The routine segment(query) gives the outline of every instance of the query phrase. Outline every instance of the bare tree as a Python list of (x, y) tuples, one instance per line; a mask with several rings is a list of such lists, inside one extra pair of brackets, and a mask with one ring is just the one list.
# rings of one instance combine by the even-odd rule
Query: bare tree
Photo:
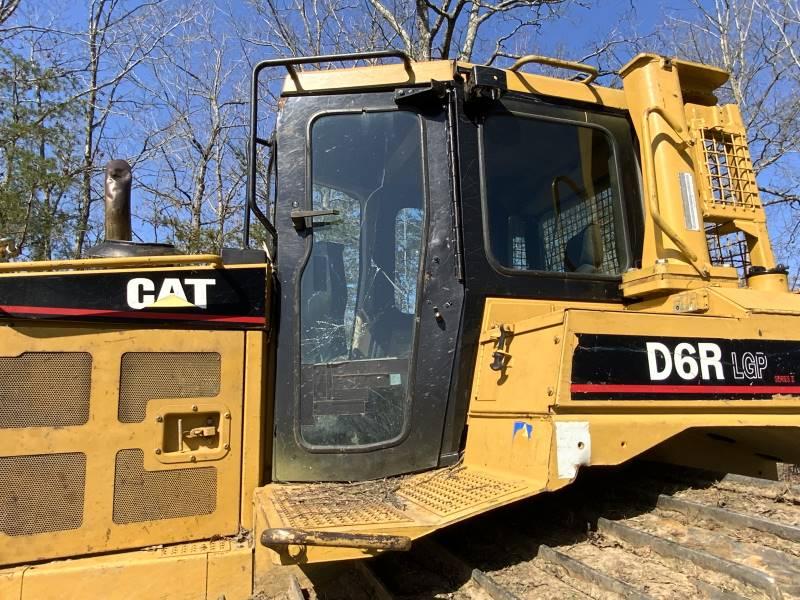
[(0, 25), (7, 21), (13, 14), (20, 4), (20, 0), (0, 0)]
[(82, 79), (84, 87), (79, 96), (83, 104), (82, 149), (83, 165), (82, 169), (74, 251), (76, 257), (81, 255), (85, 246), (93, 203), (101, 196), (99, 190), (93, 189), (94, 177), (100, 172), (104, 138), (111, 116), (124, 105), (127, 80), (139, 66), (148, 61), (170, 32), (179, 26), (186, 19), (182, 14), (174, 12), (168, 13), (164, 10), (165, 0), (152, 0), (147, 3), (133, 3), (122, 0), (91, 0), (87, 12), (88, 19), (86, 32), (81, 37), (85, 44), (85, 66), (77, 72)]
[[(141, 179), (141, 185), (148, 191), (150, 202), (159, 204), (164, 210), (154, 213), (158, 221), (149, 223), (152, 227), (167, 226), (173, 239), (187, 251), (196, 252), (204, 249), (219, 250), (238, 230), (231, 227), (231, 218), (243, 189), (243, 170), (234, 148), (243, 143), (247, 81), (241, 58), (234, 53), (231, 38), (219, 24), (214, 9), (197, 7), (191, 20), (172, 33), (151, 68), (135, 76), (135, 80), (154, 106), (149, 122), (140, 121), (139, 128), (149, 132), (150, 149), (137, 160), (149, 175)], [(152, 113), (162, 118), (151, 119)]]
[(482, 32), (490, 21), (495, 23), (494, 38), (496, 50), (505, 51), (505, 45), (530, 28), (538, 27), (549, 18), (557, 16), (560, 8), (569, 4), (568, 0), (418, 0), (390, 3), (385, 0), (363, 0), (352, 2), (345, 0), (296, 0), (278, 5), (275, 0), (253, 0), (253, 6), (263, 18), (259, 33), (248, 36), (249, 40), (258, 45), (271, 46), (279, 55), (296, 55), (327, 51), (347, 51), (391, 47), (400, 48), (417, 60), (457, 58), (468, 61), (473, 59)]

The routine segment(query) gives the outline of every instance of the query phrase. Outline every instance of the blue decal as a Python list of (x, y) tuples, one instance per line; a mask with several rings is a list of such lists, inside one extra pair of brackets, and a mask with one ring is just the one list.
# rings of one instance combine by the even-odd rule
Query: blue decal
[(512, 434), (512, 438), (513, 440), (518, 432), (523, 432), (529, 441), (532, 436), (533, 429), (533, 425), (529, 423), (522, 421), (514, 421), (513, 425)]

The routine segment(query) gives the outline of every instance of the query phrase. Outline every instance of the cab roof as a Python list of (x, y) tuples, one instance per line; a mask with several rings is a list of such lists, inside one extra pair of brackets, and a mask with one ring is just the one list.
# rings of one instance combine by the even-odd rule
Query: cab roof
[[(439, 60), (419, 62), (406, 60), (404, 63), (317, 70), (295, 71), (285, 78), (282, 94), (284, 96), (377, 90), (428, 85), (432, 82), (463, 81), (484, 70), (503, 73), (507, 90), (592, 104), (623, 110), (627, 109), (624, 91), (575, 79), (566, 79), (526, 72), (515, 66), (502, 69), (453, 60)], [(619, 70), (622, 77), (641, 62), (653, 60), (667, 61), (679, 71), (686, 101), (694, 101), (705, 104), (717, 102), (712, 93), (727, 81), (729, 75), (724, 70), (694, 62), (663, 57), (653, 54), (641, 53)], [(517, 64), (523, 64), (526, 58), (541, 59), (531, 61), (560, 66), (581, 66), (576, 63), (541, 57), (524, 57)]]
[[(282, 92), (283, 96), (389, 89), (400, 87), (422, 86), (435, 81), (441, 82), (459, 80), (470, 77), (475, 68), (488, 68), (466, 62), (451, 60), (436, 60), (423, 62), (410, 62), (406, 64), (390, 64), (333, 69), (296, 71), (296, 79), (287, 74)], [(505, 73), (507, 90), (561, 98), (575, 101), (593, 103), (614, 108), (626, 109), (623, 90), (508, 69), (497, 69)]]

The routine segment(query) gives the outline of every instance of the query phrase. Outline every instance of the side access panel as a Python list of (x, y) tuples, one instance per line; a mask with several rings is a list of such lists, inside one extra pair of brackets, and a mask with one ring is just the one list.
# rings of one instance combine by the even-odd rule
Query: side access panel
[(775, 462), (796, 463), (800, 458), (796, 440), (800, 425), (800, 387), (796, 375), (800, 357), (800, 340), (782, 315), (761, 315), (739, 318), (634, 312), (608, 309), (564, 309), (542, 306), (543, 314), (517, 320), (502, 320), (513, 335), (505, 347), (507, 357), (501, 372), (489, 369), (499, 341), (499, 327), (488, 325), (482, 334), (470, 415), (470, 436), (485, 435), (500, 419), (511, 436), (534, 415), (553, 415), (556, 478), (570, 480), (580, 466), (618, 464), (647, 452), (650, 459), (709, 469), (764, 476)]
[(15, 564), (208, 538), (237, 532), (239, 524), (244, 347), (246, 332), (155, 329), (122, 329), (112, 326), (81, 326), (50, 322), (0, 327), (0, 529), (0, 564)]

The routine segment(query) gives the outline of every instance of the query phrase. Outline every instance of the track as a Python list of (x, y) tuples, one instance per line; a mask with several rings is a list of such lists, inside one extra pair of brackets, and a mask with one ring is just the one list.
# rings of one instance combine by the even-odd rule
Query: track
[(743, 598), (800, 599), (800, 487), (734, 476), (719, 478), (693, 471), (646, 466), (589, 471), (567, 489), (519, 503), (444, 530), (414, 544), (411, 552), (386, 554), (374, 560), (305, 567), (302, 586), (288, 597), (338, 600), (451, 598), (457, 600), (508, 600), (528, 598), (587, 599), (706, 598), (732, 600)]

